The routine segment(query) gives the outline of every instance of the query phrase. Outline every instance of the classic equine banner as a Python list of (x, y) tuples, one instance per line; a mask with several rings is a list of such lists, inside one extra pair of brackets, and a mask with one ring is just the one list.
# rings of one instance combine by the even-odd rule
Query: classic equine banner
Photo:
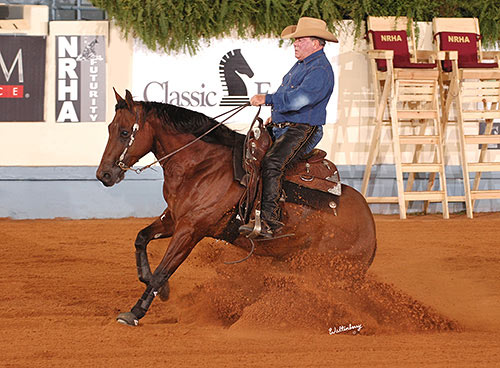
[[(258, 93), (274, 92), (279, 86), (283, 77), (296, 61), (293, 46), (287, 43), (280, 47), (279, 40), (271, 39), (247, 40), (225, 38), (211, 41), (209, 45), (199, 50), (196, 55), (184, 54), (166, 54), (160, 51), (154, 52), (147, 49), (143, 44), (136, 40), (134, 46), (133, 75), (133, 85), (132, 92), (136, 100), (164, 102), (198, 111), (212, 117), (249, 101), (250, 97)], [(333, 67), (337, 79), (339, 44), (326, 43), (325, 52)], [(335, 123), (337, 116), (337, 88), (334, 88), (334, 93), (331, 98), (327, 110), (327, 123)], [(229, 122), (246, 122), (250, 123), (257, 110), (254, 106), (233, 117)], [(261, 115), (265, 120), (270, 114), (270, 108), (265, 107)]]
[(56, 36), (56, 122), (105, 122), (106, 92), (105, 80), (106, 76), (105, 43), (105, 36)]
[(14, 122), (15, 121), (44, 121), (44, 94), (45, 72), (46, 38), (43, 36), (6, 36), (0, 35), (0, 121)]

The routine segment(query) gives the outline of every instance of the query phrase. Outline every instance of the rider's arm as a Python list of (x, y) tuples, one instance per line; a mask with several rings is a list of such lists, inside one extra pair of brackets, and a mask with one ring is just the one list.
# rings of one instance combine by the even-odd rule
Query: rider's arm
[(266, 105), (272, 105), (274, 111), (281, 113), (294, 111), (298, 111), (304, 107), (310, 105), (314, 105), (329, 95), (333, 86), (333, 78), (325, 67), (321, 66), (310, 70), (298, 86), (291, 84), (285, 88), (280, 88), (275, 94), (267, 94), (265, 98)]

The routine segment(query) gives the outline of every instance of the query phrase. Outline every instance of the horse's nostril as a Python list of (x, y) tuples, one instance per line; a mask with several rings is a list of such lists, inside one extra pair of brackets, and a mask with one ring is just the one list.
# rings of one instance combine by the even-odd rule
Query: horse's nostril
[(103, 174), (103, 178), (105, 181), (109, 181), (111, 179), (111, 175), (107, 172)]

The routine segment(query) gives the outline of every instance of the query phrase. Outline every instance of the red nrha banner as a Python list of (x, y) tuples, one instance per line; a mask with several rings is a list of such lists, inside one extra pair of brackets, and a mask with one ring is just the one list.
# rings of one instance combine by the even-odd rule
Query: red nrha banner
[(23, 85), (0, 85), (0, 98), (23, 98)]

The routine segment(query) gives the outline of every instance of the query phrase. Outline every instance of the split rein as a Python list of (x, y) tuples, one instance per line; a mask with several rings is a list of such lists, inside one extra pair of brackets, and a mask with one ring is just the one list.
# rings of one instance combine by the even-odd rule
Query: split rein
[[(135, 135), (139, 128), (138, 120), (139, 118), (139, 113), (136, 114), (136, 120), (133, 126), (131, 135), (128, 143), (124, 150), (120, 156), (119, 161), (115, 164), (124, 171), (132, 171), (138, 174), (142, 173), (145, 169), (152, 168), (152, 166), (165, 160), (171, 157), (177, 153), (183, 150), (196, 142), (200, 140), (211, 132), (225, 123), (225, 122), (248, 106), (250, 106), (250, 102), (239, 106), (221, 114), (213, 118), (214, 120), (222, 116), (233, 113), (198, 137), (179, 148), (143, 167), (135, 169), (126, 165), (123, 161), (128, 150), (132, 145), (135, 139)], [(253, 120), (252, 125), (258, 117), (260, 113), (261, 108), (260, 106)]]

